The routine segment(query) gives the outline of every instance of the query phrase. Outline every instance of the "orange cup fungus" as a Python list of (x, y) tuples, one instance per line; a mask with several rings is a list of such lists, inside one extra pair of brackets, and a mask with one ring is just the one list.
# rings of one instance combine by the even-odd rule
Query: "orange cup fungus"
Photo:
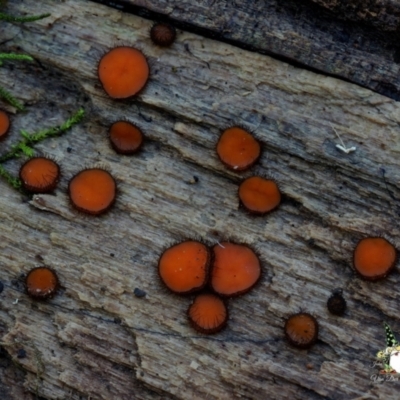
[(69, 183), (68, 191), (72, 205), (78, 210), (88, 214), (97, 215), (104, 213), (112, 206), (115, 201), (117, 188), (115, 180), (109, 172), (99, 168), (93, 168), (84, 170), (75, 175)]
[(6, 136), (8, 132), (10, 125), (10, 121), (9, 117), (7, 113), (1, 110), (0, 111), (0, 140), (4, 139)]
[(22, 182), (22, 185), (25, 190), (35, 193), (47, 193), (54, 190), (58, 182), (60, 175), (60, 169), (57, 163), (50, 159), (43, 157), (35, 157), (30, 159), (22, 165), (19, 172), (19, 176)]
[(231, 297), (246, 293), (257, 283), (261, 276), (261, 267), (259, 259), (255, 253), (247, 246), (227, 242), (223, 242), (213, 247), (214, 257), (211, 272), (211, 288), (218, 294), (227, 297)]
[(311, 347), (318, 339), (318, 331), (319, 329), (317, 320), (310, 314), (301, 312), (293, 315), (289, 317), (286, 321), (284, 328), (285, 335), (287, 339), (293, 346), (304, 349)]
[(173, 292), (179, 294), (187, 294), (202, 289), (207, 283), (210, 259), (210, 254), (207, 246), (197, 241), (188, 240), (173, 246), (164, 251), (160, 258), (158, 265), (158, 271), (161, 279), (166, 286)]
[(277, 185), (274, 181), (262, 178), (257, 176), (253, 176), (244, 180), (240, 185), (238, 193), (241, 203), (245, 209), (252, 213), (261, 215), (269, 212), (278, 207), (281, 201), (281, 194)]
[(217, 296), (213, 294), (204, 293), (197, 296), (188, 309), (188, 317), (191, 324), (198, 332), (209, 334), (216, 333), (225, 327), (228, 319), (228, 310), (223, 300)]
[(58, 287), (58, 279), (56, 273), (51, 269), (47, 267), (44, 266), (35, 268), (29, 271), (25, 279), (25, 286), (27, 294), (31, 297), (37, 299), (41, 299), (43, 300), (52, 297), (55, 293)]
[(361, 240), (357, 245), (354, 251), (353, 258), (353, 265), (355, 269), (360, 275), (363, 278), (367, 280), (374, 281), (385, 278), (394, 267), (397, 260), (397, 250), (392, 244), (385, 239), (380, 237), (370, 237)]
[(176, 29), (169, 24), (163, 23), (155, 23), (152, 27), (150, 31), (150, 37), (153, 43), (161, 47), (167, 47), (171, 45), (175, 41), (176, 35)]
[(98, 77), (106, 93), (113, 99), (125, 99), (133, 96), (137, 94), (143, 89), (147, 82), (149, 77), (149, 67), (146, 58), (141, 51), (135, 48), (126, 46), (120, 46), (111, 50), (102, 57), (98, 65)]
[(223, 131), (217, 144), (217, 153), (221, 161), (230, 169), (237, 171), (243, 171), (251, 167), (258, 159), (260, 155), (261, 149), (259, 142), (249, 132), (242, 128), (237, 126), (234, 126)]
[(141, 148), (143, 141), (143, 134), (141, 130), (130, 122), (122, 121), (117, 121), (111, 125), (109, 132), (109, 137), (111, 145), (116, 152), (120, 154), (130, 155), (135, 153)]

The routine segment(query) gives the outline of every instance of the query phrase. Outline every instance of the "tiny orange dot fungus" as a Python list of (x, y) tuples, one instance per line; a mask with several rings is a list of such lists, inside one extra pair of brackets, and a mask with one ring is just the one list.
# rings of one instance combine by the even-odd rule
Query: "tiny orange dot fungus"
[(259, 158), (261, 150), (259, 142), (253, 137), (253, 135), (244, 129), (238, 126), (234, 126), (223, 131), (217, 144), (217, 153), (221, 161), (230, 169), (237, 171), (243, 171), (251, 167)]
[(107, 211), (113, 204), (115, 200), (117, 187), (114, 179), (110, 173), (100, 168), (93, 168), (84, 170), (75, 175), (69, 183), (68, 191), (72, 205), (77, 209), (85, 213), (95, 215), (99, 215)]
[(281, 201), (281, 194), (277, 185), (274, 181), (262, 178), (257, 176), (253, 176), (244, 180), (240, 185), (238, 193), (241, 203), (245, 209), (252, 213), (261, 215), (269, 212), (278, 207)]
[(361, 277), (367, 280), (374, 281), (385, 278), (394, 267), (397, 260), (397, 250), (392, 244), (385, 239), (380, 237), (369, 237), (361, 240), (357, 245), (354, 251), (353, 258), (353, 265), (355, 269)]
[(98, 76), (106, 93), (113, 99), (125, 99), (134, 96), (142, 90), (148, 81), (149, 75), (149, 67), (146, 58), (141, 51), (135, 48), (126, 46), (120, 46), (111, 50), (102, 57), (98, 66)]
[(174, 41), (176, 37), (176, 29), (172, 25), (165, 23), (155, 23), (152, 27), (150, 31), (150, 37), (153, 43), (161, 47), (167, 47), (171, 45)]
[(285, 323), (284, 329), (286, 337), (291, 344), (296, 347), (304, 349), (311, 347), (318, 339), (318, 331), (319, 329), (317, 320), (311, 315), (307, 313), (302, 312), (293, 315), (288, 318)]
[(143, 134), (141, 130), (136, 126), (129, 122), (123, 121), (117, 121), (111, 125), (109, 132), (109, 137), (111, 145), (116, 152), (120, 154), (128, 155), (136, 153), (141, 147), (143, 142)]
[(55, 293), (58, 287), (58, 279), (56, 274), (51, 268), (44, 266), (34, 268), (27, 273), (25, 280), (25, 286), (27, 294), (31, 297), (37, 299), (46, 299), (52, 297)]
[(43, 157), (35, 157), (30, 159), (21, 166), (19, 174), (24, 189), (33, 193), (47, 193), (54, 190), (58, 182), (60, 175), (60, 169), (57, 163), (50, 159)]
[(207, 284), (210, 258), (210, 253), (207, 247), (199, 241), (188, 240), (173, 246), (164, 251), (160, 258), (158, 265), (158, 269), (160, 277), (164, 284), (173, 292), (179, 294), (187, 294), (201, 289)]
[(228, 319), (228, 310), (223, 300), (214, 294), (203, 293), (198, 295), (188, 309), (188, 317), (191, 324), (196, 330), (202, 333), (209, 334), (217, 333), (218, 332), (225, 327)]
[(252, 249), (245, 245), (236, 244), (228, 242), (223, 242), (213, 246), (214, 257), (211, 272), (211, 287), (216, 293), (222, 296), (231, 297), (246, 293), (257, 283), (261, 276), (261, 267), (259, 259)]
[(8, 114), (2, 110), (0, 110), (0, 140), (4, 139), (6, 136), (8, 132), (10, 125), (10, 120)]

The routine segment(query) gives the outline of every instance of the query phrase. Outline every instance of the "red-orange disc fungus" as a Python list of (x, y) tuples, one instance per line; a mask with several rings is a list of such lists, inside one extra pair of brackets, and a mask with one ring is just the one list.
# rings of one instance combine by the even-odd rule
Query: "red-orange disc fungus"
[(117, 121), (111, 125), (109, 132), (109, 137), (111, 145), (116, 152), (120, 154), (129, 155), (136, 153), (141, 147), (143, 142), (143, 134), (141, 130), (136, 126), (129, 122), (123, 121)]
[(261, 215), (269, 212), (278, 207), (281, 201), (281, 194), (277, 185), (274, 181), (262, 178), (257, 176), (253, 176), (244, 180), (240, 185), (238, 193), (241, 203), (245, 209), (252, 213)]
[(58, 287), (58, 279), (56, 274), (51, 268), (44, 266), (34, 268), (27, 273), (25, 280), (25, 286), (27, 294), (31, 297), (37, 299), (41, 299), (43, 300), (52, 297), (55, 293)]
[(160, 258), (158, 265), (158, 271), (161, 279), (166, 286), (173, 292), (179, 294), (188, 294), (202, 289), (207, 283), (210, 259), (210, 253), (207, 247), (200, 242), (188, 240), (173, 246), (164, 251)]
[(303, 349), (309, 348), (317, 341), (318, 337), (318, 331), (319, 329), (317, 320), (310, 314), (301, 312), (293, 315), (289, 317), (286, 321), (284, 328), (286, 339), (294, 346)]
[(116, 182), (110, 173), (100, 168), (93, 168), (81, 171), (73, 177), (69, 183), (68, 189), (71, 202), (74, 207), (82, 212), (94, 215), (99, 215), (107, 211), (113, 204), (116, 198)]
[(354, 251), (353, 258), (353, 265), (355, 269), (361, 277), (367, 280), (374, 281), (385, 278), (395, 265), (397, 260), (397, 250), (392, 244), (385, 239), (380, 237), (369, 237), (361, 240), (357, 245)]
[(125, 99), (133, 96), (137, 94), (143, 89), (147, 82), (149, 77), (149, 67), (146, 58), (141, 51), (135, 48), (126, 46), (121, 46), (111, 50), (102, 57), (98, 66), (98, 76), (106, 93), (113, 99)]
[(261, 267), (259, 259), (252, 249), (245, 245), (241, 245), (228, 242), (223, 242), (213, 247), (214, 257), (211, 270), (211, 288), (218, 294), (227, 297), (231, 297), (243, 294), (247, 292), (257, 283), (261, 276)]
[(223, 300), (214, 294), (204, 293), (206, 294), (199, 294), (190, 306), (188, 310), (188, 317), (191, 324), (196, 330), (202, 333), (209, 334), (217, 333), (218, 332), (225, 327), (228, 319), (228, 310)]
[(54, 190), (58, 182), (60, 175), (60, 169), (57, 163), (50, 159), (43, 157), (35, 157), (30, 159), (21, 166), (19, 173), (20, 178), (24, 189), (33, 193), (47, 193)]
[(259, 142), (255, 139), (251, 133), (240, 127), (234, 126), (223, 131), (217, 144), (217, 153), (221, 161), (230, 169), (237, 171), (243, 171), (251, 167), (258, 159), (260, 155), (261, 149)]
[(0, 110), (0, 140), (4, 139), (6, 136), (8, 132), (10, 125), (10, 120), (8, 114), (2, 110)]
[(153, 43), (161, 47), (167, 47), (171, 45), (174, 41), (176, 37), (176, 29), (172, 25), (165, 23), (155, 23), (152, 27), (150, 31), (150, 37)]

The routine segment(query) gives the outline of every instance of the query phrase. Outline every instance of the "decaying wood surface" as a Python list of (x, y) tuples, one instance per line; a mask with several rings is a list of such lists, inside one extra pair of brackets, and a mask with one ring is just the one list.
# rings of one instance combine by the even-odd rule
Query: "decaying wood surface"
[[(357, 240), (368, 235), (384, 235), (400, 249), (399, 208), (400, 191), (399, 144), (400, 105), (394, 101), (353, 84), (309, 72), (262, 55), (181, 31), (171, 49), (154, 48), (147, 35), (152, 22), (90, 2), (67, 0), (63, 2), (26, 0), (8, 2), (7, 12), (15, 14), (51, 12), (49, 18), (25, 25), (1, 23), (2, 50), (29, 53), (37, 60), (31, 64), (7, 63), (0, 69), (0, 84), (17, 95), (28, 111), (14, 115), (10, 138), (1, 144), (1, 152), (17, 141), (20, 128), (31, 132), (60, 123), (82, 106), (86, 111), (85, 121), (64, 136), (41, 143), (38, 150), (59, 160), (64, 174), (55, 195), (23, 196), (0, 181), (0, 278), (6, 287), (0, 295), (0, 323), (2, 351), (0, 361), (1, 398), (10, 399), (110, 399), (398, 399), (398, 382), (377, 383), (369, 378), (378, 371), (372, 365), (376, 352), (385, 347), (383, 320), (400, 335), (398, 270), (381, 283), (362, 282), (352, 271), (351, 256)], [(263, 280), (251, 293), (228, 302), (231, 315), (227, 329), (214, 336), (199, 335), (188, 326), (185, 313), (191, 299), (171, 295), (160, 284), (156, 269), (159, 254), (169, 244), (188, 236), (201, 238), (213, 245), (224, 238), (248, 243), (257, 249), (263, 261)], [(96, 76), (96, 64), (104, 51), (117, 44), (131, 44), (145, 51), (151, 63), (151, 81), (136, 100), (113, 102), (103, 93)], [(101, 164), (118, 178), (119, 194), (115, 207), (103, 217), (93, 218), (71, 210), (66, 193), (68, 179), (83, 167)], [(221, 129), (238, 122), (253, 130), (264, 146), (259, 165), (243, 175), (227, 171), (218, 160), (214, 148)], [(269, 216), (254, 219), (238, 208), (237, 189), (241, 179), (255, 173), (275, 177), (285, 197), (281, 208)], [(282, 337), (285, 317), (302, 309), (315, 315), (320, 323), (319, 342), (309, 351), (292, 349)], [(24, 293), (21, 274), (43, 262), (57, 269), (63, 287), (54, 299), (44, 303), (33, 302)], [(133, 157), (116, 156), (107, 143), (108, 124), (122, 117), (142, 126), (147, 138), (143, 152)], [(325, 306), (332, 289), (343, 287), (349, 310), (342, 319), (329, 314)], [(356, 151), (348, 155), (335, 148), (339, 142), (332, 127), (338, 131), (346, 146), (356, 146)], [(21, 161), (11, 161), (5, 167), (16, 175)], [(135, 287), (147, 291), (145, 299), (133, 296)], [(26, 357), (18, 358), (25, 349)]]
[(284, 59), (321, 72), (326, 75), (333, 75), (361, 85), (396, 100), (400, 100), (400, 60), (399, 33), (400, 3), (396, 0), (301, 0), (257, 0), (251, 1), (229, 0), (95, 0), (95, 1), (151, 17), (151, 12), (155, 13), (154, 18), (166, 16), (175, 23), (181, 23), (184, 29), (203, 29), (202, 34), (221, 39)]

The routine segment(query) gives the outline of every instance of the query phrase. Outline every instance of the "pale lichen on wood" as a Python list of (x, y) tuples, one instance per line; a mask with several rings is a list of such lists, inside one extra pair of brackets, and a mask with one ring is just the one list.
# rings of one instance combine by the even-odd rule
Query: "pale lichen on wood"
[[(18, 130), (57, 124), (79, 106), (86, 108), (86, 120), (66, 135), (40, 143), (39, 150), (58, 158), (64, 172), (57, 193), (26, 198), (0, 181), (0, 276), (5, 288), (1, 296), (1, 342), (11, 358), (8, 368), (1, 369), (0, 376), (5, 398), (20, 399), (14, 385), (24, 386), (26, 399), (34, 398), (36, 392), (45, 399), (69, 398), (114, 399), (248, 399), (397, 398), (393, 388), (370, 381), (375, 353), (384, 345), (383, 319), (389, 322), (394, 332), (400, 332), (398, 271), (379, 284), (361, 281), (351, 270), (351, 256), (355, 245), (362, 236), (384, 234), (399, 248), (398, 201), (400, 197), (398, 152), (400, 107), (395, 101), (351, 84), (303, 70), (274, 59), (180, 31), (171, 49), (154, 48), (149, 39), (150, 21), (91, 3), (74, 0), (59, 2), (26, 0), (7, 4), (10, 13), (52, 13), (48, 19), (22, 26), (1, 25), (1, 33), (9, 39), (1, 45), (4, 52), (19, 47), (37, 61), (34, 67), (19, 66), (0, 68), (0, 81), (27, 103), (27, 113), (14, 118), (8, 144), (16, 140)], [(159, 283), (156, 265), (164, 246), (187, 236), (199, 236), (213, 244), (225, 237), (254, 246), (263, 260), (263, 280), (249, 295), (229, 301), (231, 319), (226, 330), (210, 338), (196, 333), (188, 325), (185, 313), (191, 299), (171, 295)], [(122, 43), (136, 46), (145, 52), (151, 64), (151, 81), (137, 99), (123, 102), (110, 101), (100, 87), (95, 66), (105, 50)], [(118, 179), (119, 197), (113, 209), (99, 219), (72, 210), (66, 194), (68, 179), (85, 166), (101, 163)], [(259, 163), (250, 173), (241, 175), (224, 169), (214, 150), (221, 129), (238, 122), (254, 130), (264, 149)], [(237, 184), (253, 172), (275, 177), (286, 199), (278, 210), (267, 217), (255, 218), (238, 209)], [(313, 313), (321, 323), (320, 340), (307, 352), (288, 347), (283, 334), (284, 318), (301, 309)], [(56, 269), (63, 287), (48, 303), (34, 303), (24, 294), (21, 273), (42, 262)], [(132, 157), (117, 156), (107, 144), (108, 124), (125, 117), (143, 128), (147, 139), (142, 153)], [(342, 319), (328, 314), (326, 301), (335, 287), (343, 287), (349, 310)], [(333, 125), (347, 146), (358, 148), (349, 155), (337, 150)], [(135, 287), (147, 291), (144, 299), (133, 296)], [(7, 167), (16, 174), (19, 164), (13, 160)], [(27, 357), (17, 358), (19, 347), (26, 349)], [(25, 373), (8, 372), (15, 363)]]

